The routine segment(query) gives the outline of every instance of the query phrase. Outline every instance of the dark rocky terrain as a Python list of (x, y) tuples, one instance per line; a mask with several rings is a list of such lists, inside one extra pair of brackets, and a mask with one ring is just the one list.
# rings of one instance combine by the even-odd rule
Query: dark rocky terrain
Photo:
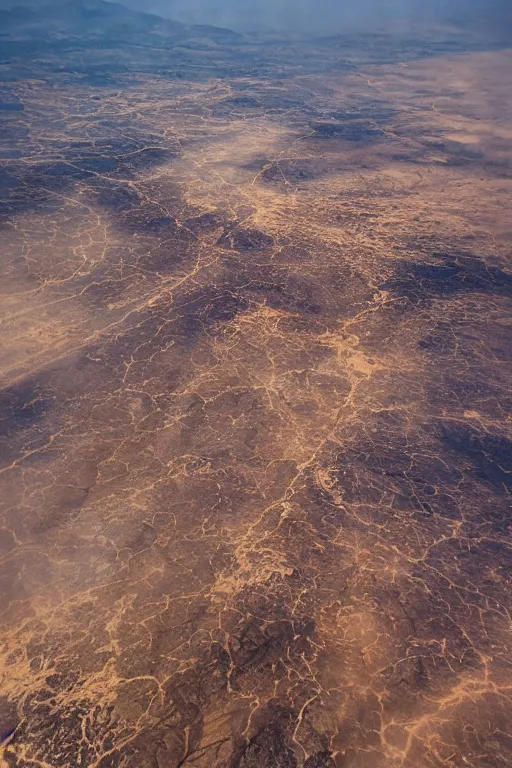
[(512, 113), (511, 51), (475, 31), (444, 27), (307, 39), (252, 38), (212, 27), (179, 24), (96, 0), (0, 11), (0, 227), (2, 348), (0, 352), (1, 556), (0, 759), (6, 768), (508, 768), (512, 761), (512, 688), (510, 491), (512, 482), (510, 217)]

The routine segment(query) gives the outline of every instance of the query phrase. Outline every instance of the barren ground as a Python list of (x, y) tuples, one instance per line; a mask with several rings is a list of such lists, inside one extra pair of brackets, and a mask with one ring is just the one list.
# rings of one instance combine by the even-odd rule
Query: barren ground
[(15, 54), (1, 65), (1, 364), (2, 641), (0, 717), (4, 735), (17, 729), (2, 758), (11, 768), (507, 768), (512, 762), (512, 678), (510, 508), (512, 433), (510, 418), (511, 332), (512, 52), (467, 43), (459, 36), (452, 47), (382, 36), (305, 43), (194, 41), (170, 52), (140, 48), (97, 51), (97, 69), (90, 74), (91, 50), (36, 51), (28, 60)]

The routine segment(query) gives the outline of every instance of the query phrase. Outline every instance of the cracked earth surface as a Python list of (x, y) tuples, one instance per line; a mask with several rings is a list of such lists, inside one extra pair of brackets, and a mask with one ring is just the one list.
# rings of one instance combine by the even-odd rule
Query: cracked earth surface
[(4, 100), (24, 107), (3, 111), (2, 210), (1, 492), (2, 636), (0, 711), (4, 732), (17, 731), (3, 752), (4, 766), (46, 768), (227, 768), (504, 768), (512, 762), (512, 728), (510, 492), (512, 482), (510, 221), (512, 110), (509, 50), (476, 51), (340, 66), (337, 48), (321, 53), (333, 65), (320, 73), (290, 66), (276, 72), (177, 79), (155, 73), (117, 76), (117, 85), (98, 88), (77, 76), (25, 77), (7, 84)]

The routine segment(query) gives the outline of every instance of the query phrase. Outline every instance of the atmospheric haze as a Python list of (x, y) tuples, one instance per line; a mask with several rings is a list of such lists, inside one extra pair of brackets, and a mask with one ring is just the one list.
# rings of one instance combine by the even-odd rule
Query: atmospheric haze
[(387, 22), (399, 20), (410, 22), (458, 22), (483, 25), (492, 31), (501, 35), (512, 28), (512, 4), (507, 0), (408, 0), (311, 0), (146, 0), (122, 0), (124, 4), (133, 9), (148, 11), (189, 23), (204, 23), (243, 29), (275, 29), (293, 32), (324, 34), (335, 34), (347, 29), (371, 27)]
[[(185, 23), (204, 24), (227, 27), (240, 31), (274, 31), (305, 35), (336, 35), (346, 31), (372, 29), (386, 25), (389, 32), (392, 23), (402, 22), (407, 24), (444, 23), (474, 26), (500, 39), (509, 40), (512, 33), (512, 2), (508, 0), (356, 0), (249, 0), (115, 0), (130, 9), (174, 19)], [(24, 6), (47, 8), (60, 5), (53, 0), (0, 0), (0, 9)], [(71, 0), (71, 2), (87, 2), (87, 0)]]

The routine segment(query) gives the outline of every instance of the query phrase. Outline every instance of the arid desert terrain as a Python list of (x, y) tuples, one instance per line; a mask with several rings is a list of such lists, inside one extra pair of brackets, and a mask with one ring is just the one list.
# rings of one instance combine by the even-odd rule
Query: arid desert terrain
[(250, 38), (228, 30), (179, 24), (96, 2), (66, 4), (42, 25), (35, 10), (0, 12), (0, 254), (1, 262), (0, 443), (1, 562), (0, 759), (6, 768), (506, 768), (512, 764), (511, 337), (512, 50), (469, 30), (448, 27), (313, 39)]

